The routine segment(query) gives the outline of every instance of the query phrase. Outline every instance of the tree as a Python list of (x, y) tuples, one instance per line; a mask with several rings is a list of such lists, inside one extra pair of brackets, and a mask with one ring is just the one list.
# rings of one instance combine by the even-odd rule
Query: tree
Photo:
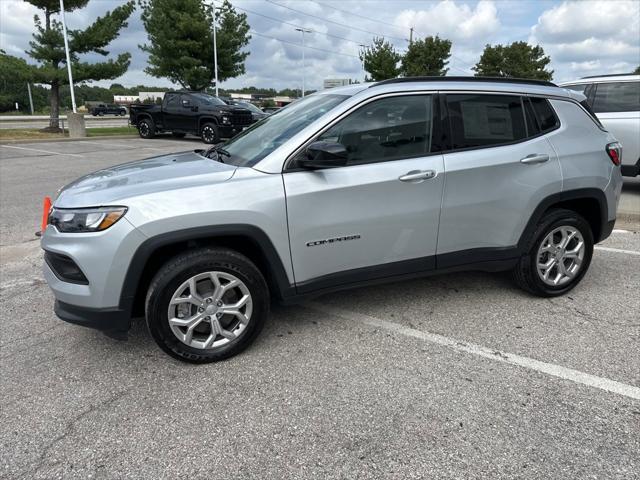
[(482, 55), (479, 61), (472, 69), (476, 71), (476, 76), (514, 77), (531, 79), (546, 80), (552, 80), (553, 70), (549, 71), (545, 69), (551, 61), (549, 57), (545, 55), (543, 48), (538, 45), (532, 46), (523, 41), (519, 41), (508, 45), (495, 45), (497, 46), (486, 45)]
[(371, 46), (365, 47), (360, 53), (360, 59), (364, 65), (364, 69), (370, 76), (366, 81), (379, 81), (391, 78), (395, 78), (399, 75), (400, 71), (398, 67), (398, 63), (401, 59), (401, 55), (396, 51), (392, 44), (380, 37), (375, 37)]
[(635, 70), (633, 73), (633, 74), (637, 74), (640, 75), (640, 64)]
[(436, 35), (435, 37), (429, 36), (422, 40), (415, 41), (410, 44), (407, 51), (402, 59), (402, 66), (401, 70), (403, 75), (408, 77), (415, 76), (445, 76), (448, 70), (447, 66), (451, 48), (451, 40), (443, 39)]
[[(213, 24), (213, 8), (202, 0), (142, 0), (142, 20), (147, 32), (149, 43), (139, 47), (149, 54), (148, 65), (144, 72), (159, 78), (163, 77), (190, 90), (200, 91), (212, 85), (214, 77)], [(241, 51), (248, 43), (250, 39), (246, 14), (238, 14), (229, 2), (225, 0), (220, 10), (216, 12), (218, 63), (218, 80), (222, 81), (245, 73), (245, 60), (249, 53)]]
[[(115, 59), (94, 63), (80, 61), (79, 54), (98, 54), (106, 57), (109, 53), (105, 48), (118, 36), (121, 29), (127, 26), (127, 21), (134, 9), (134, 1), (129, 1), (98, 18), (84, 30), (68, 30), (69, 38), (69, 46), (74, 84), (92, 80), (113, 79), (125, 73), (130, 63), (130, 53), (122, 53)], [(60, 104), (60, 86), (68, 83), (62, 26), (61, 22), (52, 18), (52, 15), (61, 13), (59, 0), (25, 0), (44, 12), (44, 26), (39, 15), (34, 16), (36, 31), (30, 44), (31, 49), (27, 53), (39, 64), (29, 66), (34, 82), (50, 85), (50, 128), (57, 130)], [(65, 11), (69, 12), (86, 6), (89, 0), (65, 0)]]

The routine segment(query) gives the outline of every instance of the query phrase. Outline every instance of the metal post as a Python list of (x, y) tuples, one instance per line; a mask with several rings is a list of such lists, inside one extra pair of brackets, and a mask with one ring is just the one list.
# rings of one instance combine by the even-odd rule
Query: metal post
[(28, 94), (30, 104), (30, 108), (31, 114), (32, 116), (34, 114), (34, 110), (32, 96), (31, 90), (29, 82), (27, 82)]
[(304, 33), (310, 33), (313, 31), (300, 28), (296, 28), (296, 31), (300, 31), (302, 34), (302, 75), (303, 73), (302, 82), (302, 97), (305, 97), (305, 37)]
[(215, 95), (218, 96), (218, 68), (217, 51), (216, 28), (216, 8), (214, 4), (213, 13), (213, 31), (214, 53), (214, 65), (215, 87)]
[(64, 42), (66, 55), (66, 60), (67, 64), (69, 81), (73, 112), (77, 113), (74, 91), (71, 62), (67, 34), (64, 5), (63, 0), (60, 0), (60, 13), (62, 22)]
[(362, 44), (359, 44), (359, 47), (361, 47), (360, 54), (362, 56), (361, 60), (361, 64), (363, 72), (363, 82), (366, 82), (366, 78), (365, 61), (366, 45)]

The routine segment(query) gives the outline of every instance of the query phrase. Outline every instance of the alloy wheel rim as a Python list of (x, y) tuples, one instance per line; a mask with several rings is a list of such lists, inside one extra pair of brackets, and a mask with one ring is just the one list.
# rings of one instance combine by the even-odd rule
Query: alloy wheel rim
[(562, 286), (573, 280), (580, 271), (583, 263), (585, 251), (585, 243), (582, 234), (576, 228), (569, 226), (561, 226), (553, 230), (546, 235), (539, 247), (536, 259), (537, 271), (540, 279), (546, 284), (550, 286)]
[(214, 135), (213, 130), (211, 127), (205, 127), (203, 130), (203, 136), (206, 141), (211, 141), (214, 139)]
[(171, 331), (182, 343), (196, 349), (212, 349), (224, 346), (239, 337), (247, 327), (251, 319), (253, 304), (251, 295), (245, 283), (233, 274), (217, 271), (210, 271), (198, 274), (190, 278), (179, 286), (171, 297), (168, 309), (168, 320)]
[(149, 127), (147, 123), (146, 122), (142, 122), (140, 125), (140, 131), (143, 136), (145, 136), (147, 135), (149, 131)]

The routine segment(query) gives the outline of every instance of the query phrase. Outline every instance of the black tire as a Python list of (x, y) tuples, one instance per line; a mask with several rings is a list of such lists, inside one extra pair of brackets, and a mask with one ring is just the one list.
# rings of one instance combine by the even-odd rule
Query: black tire
[(218, 126), (213, 123), (205, 123), (201, 129), (201, 137), (204, 143), (209, 144), (214, 144), (219, 142), (220, 140)]
[(186, 134), (185, 133), (177, 132), (172, 132), (172, 134), (171, 135), (176, 138), (184, 138)]
[[(519, 287), (532, 294), (543, 297), (553, 297), (563, 295), (575, 287), (585, 275), (592, 259), (594, 242), (592, 230), (588, 222), (580, 215), (574, 211), (563, 209), (554, 209), (546, 213), (539, 222), (525, 247), (526, 254), (522, 256), (512, 273), (515, 282)], [(546, 236), (554, 230), (563, 226), (573, 227), (578, 230), (582, 236), (584, 243), (584, 253), (580, 269), (574, 277), (564, 284), (556, 286), (552, 286), (544, 282), (538, 273), (537, 265), (538, 261), (538, 251)]]
[(146, 139), (151, 139), (155, 137), (155, 124), (152, 118), (143, 118), (137, 122), (137, 126), (140, 137)]
[[(151, 282), (146, 296), (146, 320), (150, 333), (160, 348), (170, 355), (180, 360), (193, 363), (207, 363), (226, 359), (243, 351), (254, 341), (264, 326), (269, 310), (269, 291), (263, 275), (249, 259), (233, 250), (220, 248), (201, 248), (188, 251), (173, 258), (161, 267)], [(232, 274), (246, 285), (250, 293), (253, 306), (248, 324), (238, 337), (219, 347), (206, 349), (192, 347), (178, 339), (169, 326), (169, 304), (174, 293), (182, 284), (195, 275), (210, 271), (216, 271)]]

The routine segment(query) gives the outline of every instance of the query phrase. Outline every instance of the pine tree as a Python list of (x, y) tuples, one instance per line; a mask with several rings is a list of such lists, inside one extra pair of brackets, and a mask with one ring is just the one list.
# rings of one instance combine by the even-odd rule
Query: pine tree
[[(132, 0), (98, 18), (84, 30), (68, 30), (72, 71), (74, 83), (94, 80), (111, 79), (118, 77), (125, 73), (130, 63), (130, 53), (122, 53), (115, 59), (110, 59), (104, 62), (92, 63), (81, 61), (79, 56), (83, 54), (97, 53), (106, 57), (109, 53), (105, 48), (118, 36), (121, 29), (127, 26), (127, 21), (134, 9), (134, 1)], [(53, 17), (61, 12), (59, 0), (25, 0), (44, 12), (44, 24), (39, 14), (34, 17), (36, 31), (30, 44), (31, 49), (27, 52), (38, 64), (30, 66), (33, 82), (50, 85), (50, 129), (59, 129), (58, 121), (60, 106), (60, 86), (68, 83), (65, 52), (61, 21)], [(70, 12), (85, 7), (89, 0), (65, 0), (65, 11)]]
[(448, 60), (451, 54), (451, 40), (443, 39), (436, 35), (435, 37), (430, 36), (422, 40), (415, 41), (410, 44), (407, 51), (404, 55), (402, 61), (402, 71), (403, 75), (408, 77), (415, 76), (442, 76), (446, 75), (447, 71)]
[(400, 71), (398, 67), (398, 63), (401, 59), (401, 55), (396, 51), (392, 44), (382, 38), (376, 37), (373, 41), (372, 45), (363, 49), (360, 54), (360, 59), (364, 65), (364, 70), (371, 76), (365, 80), (379, 81), (391, 78), (395, 78), (399, 75)]

